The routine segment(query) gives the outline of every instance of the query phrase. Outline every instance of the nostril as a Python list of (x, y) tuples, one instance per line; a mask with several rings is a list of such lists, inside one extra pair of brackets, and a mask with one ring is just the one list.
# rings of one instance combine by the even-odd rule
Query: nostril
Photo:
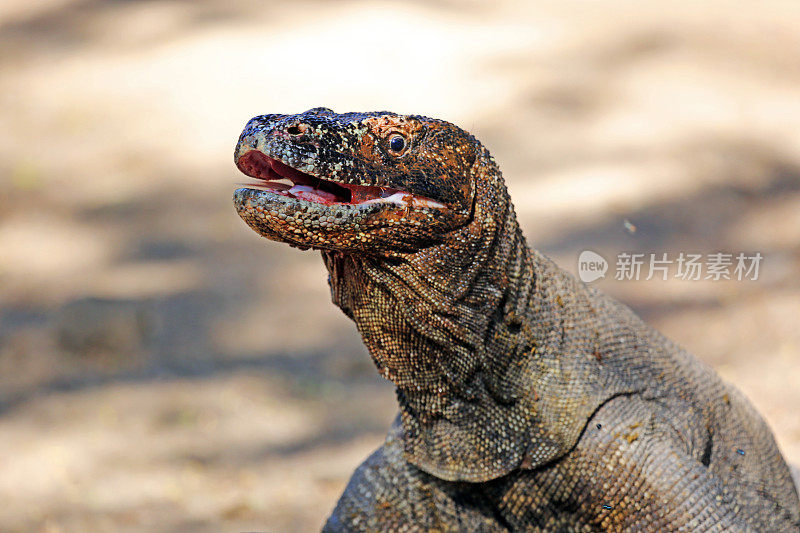
[(286, 131), (291, 135), (300, 135), (306, 132), (308, 128), (308, 125), (304, 123), (300, 123), (289, 127)]

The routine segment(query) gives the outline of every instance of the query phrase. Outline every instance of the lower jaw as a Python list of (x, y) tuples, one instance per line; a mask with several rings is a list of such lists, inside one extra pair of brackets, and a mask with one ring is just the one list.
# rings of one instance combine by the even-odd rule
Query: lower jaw
[[(239, 214), (254, 230), (266, 237), (276, 240), (276, 236), (284, 236), (296, 242), (300, 239), (309, 242), (309, 246), (317, 246), (317, 242), (323, 242), (328, 233), (333, 240), (336, 233), (340, 234), (355, 229), (367, 227), (370, 218), (382, 208), (374, 204), (365, 206), (336, 203), (327, 204), (311, 202), (266, 190), (247, 188), (240, 188), (234, 192), (234, 203)], [(303, 238), (306, 232), (320, 233), (319, 237)]]

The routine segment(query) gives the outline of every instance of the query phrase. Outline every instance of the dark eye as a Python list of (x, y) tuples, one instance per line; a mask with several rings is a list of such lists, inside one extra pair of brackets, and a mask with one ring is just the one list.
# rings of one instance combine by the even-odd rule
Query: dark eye
[(402, 135), (396, 134), (391, 136), (389, 140), (389, 149), (394, 152), (398, 153), (402, 152), (406, 145), (406, 142)]

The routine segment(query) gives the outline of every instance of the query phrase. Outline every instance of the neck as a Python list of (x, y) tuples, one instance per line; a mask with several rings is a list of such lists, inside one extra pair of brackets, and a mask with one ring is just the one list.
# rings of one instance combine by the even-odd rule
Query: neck
[(334, 252), (322, 253), (329, 271), (333, 300), (356, 324), (380, 373), (396, 385), (400, 394), (427, 411), (435, 411), (442, 398), (453, 395), (474, 399), (483, 387), (479, 383), (494, 382), (509, 363), (514, 334), (520, 330), (535, 276), (530, 275), (535, 266), (518, 224), (504, 185), (500, 182), (491, 196), (495, 201), (483, 201), (492, 208), (476, 206), (475, 215), (468, 225), (447, 235), (443, 242), (415, 253), (382, 257), (346, 255)]

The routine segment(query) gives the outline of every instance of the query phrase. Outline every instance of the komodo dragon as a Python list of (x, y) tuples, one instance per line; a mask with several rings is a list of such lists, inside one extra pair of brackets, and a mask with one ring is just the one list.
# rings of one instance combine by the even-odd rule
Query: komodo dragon
[(387, 112), (337, 114), (324, 107), (293, 115), (262, 115), (249, 120), (234, 151), (237, 168), (259, 182), (236, 190), (233, 200), (240, 217), (260, 235), (302, 249), (321, 249), (334, 302), (355, 323), (381, 375), (395, 383), (400, 412), (385, 441), (356, 471), (324, 528), (328, 531), (797, 531), (800, 527), (800, 503), (788, 468), (766, 423), (741, 393), (721, 380), (711, 369), (640, 320), (630, 309), (576, 280), (526, 243), (498, 167), (488, 151), (474, 137), (448, 122)]

